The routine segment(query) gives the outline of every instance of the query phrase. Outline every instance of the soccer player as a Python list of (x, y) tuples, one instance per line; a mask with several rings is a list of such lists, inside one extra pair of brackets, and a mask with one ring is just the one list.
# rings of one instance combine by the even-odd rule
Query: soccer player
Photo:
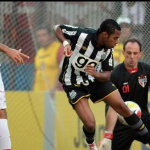
[[(0, 74), (0, 150), (11, 150), (11, 143), (9, 130), (7, 120), (6, 103), (5, 92), (3, 83), (1, 75), (1, 71)], [(3, 44), (0, 44), (0, 51), (3, 52), (9, 57), (13, 60), (16, 65), (20, 64), (23, 65), (24, 63), (23, 57), (24, 58), (28, 58), (30, 57), (26, 55), (22, 53), (21, 54), (21, 49), (19, 50), (12, 49), (7, 46)]]
[[(128, 40), (124, 43), (123, 52), (123, 54), (125, 59), (123, 63), (119, 64), (113, 71), (111, 77), (112, 81), (119, 90), (120, 93), (124, 101), (128, 101), (129, 100), (137, 103), (140, 107), (142, 112), (142, 116), (141, 118), (143, 122), (149, 131), (150, 131), (150, 115), (149, 113), (147, 103), (148, 105), (148, 89), (150, 85), (150, 65), (146, 63), (142, 62), (139, 62), (140, 57), (141, 59), (142, 53), (142, 46), (139, 40), (133, 38)], [(121, 124), (117, 119), (117, 115), (115, 111), (110, 107), (108, 109), (106, 120), (106, 129), (104, 138), (106, 139), (101, 142), (100, 150), (111, 150), (111, 146), (112, 146), (112, 150), (129, 150), (133, 141), (136, 140), (141, 142), (145, 144), (148, 142), (143, 138), (136, 132), (130, 127), (126, 125)]]
[(131, 111), (125, 104), (122, 99), (117, 89), (112, 83), (110, 79), (111, 72), (113, 68), (113, 50), (114, 46), (118, 43), (118, 39), (121, 33), (121, 28), (115, 20), (111, 19), (107, 19), (102, 22), (100, 26), (97, 30), (90, 28), (82, 28), (69, 25), (55, 25), (54, 30), (57, 38), (63, 43), (64, 47), (64, 51), (65, 57), (61, 73), (59, 79), (62, 84), (65, 91), (68, 97), (70, 103), (83, 123), (83, 131), (85, 135), (87, 144), (89, 150), (97, 150), (94, 138), (95, 134), (95, 119), (93, 114), (90, 108), (88, 100), (90, 98), (93, 103), (103, 101), (107, 103), (111, 106), (120, 114), (125, 117), (125, 119), (129, 125), (137, 131), (139, 131), (141, 126), (143, 126), (143, 130), (139, 133), (150, 143), (150, 136), (142, 121), (138, 117), (138, 116)]

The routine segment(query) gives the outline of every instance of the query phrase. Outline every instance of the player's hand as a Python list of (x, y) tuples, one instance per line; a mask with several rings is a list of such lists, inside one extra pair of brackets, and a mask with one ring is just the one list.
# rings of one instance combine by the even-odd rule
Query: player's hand
[(104, 138), (103, 140), (99, 142), (98, 150), (111, 150), (112, 141), (113, 137), (113, 133), (108, 133), (110, 132), (105, 131)]
[(66, 45), (64, 49), (64, 53), (66, 57), (70, 57), (73, 53), (72, 49), (71, 51), (71, 47), (68, 43), (68, 45)]
[(93, 76), (93, 77), (97, 77), (98, 75), (98, 73), (92, 65), (87, 65), (84, 70), (87, 74)]
[(23, 58), (28, 58), (30, 57), (26, 55), (22, 53), (21, 54), (21, 49), (17, 50), (15, 49), (7, 48), (6, 53), (6, 55), (12, 59), (15, 63), (16, 65), (20, 64), (24, 64), (24, 62)]

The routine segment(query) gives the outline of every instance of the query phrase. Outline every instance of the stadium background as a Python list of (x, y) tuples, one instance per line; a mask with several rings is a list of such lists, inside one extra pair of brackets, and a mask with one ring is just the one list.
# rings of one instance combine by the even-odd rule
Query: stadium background
[[(101, 21), (107, 18), (117, 19), (120, 15), (124, 7), (124, 2), (67, 2), (33, 2), (35, 1), (29, 2), (21, 1), (13, 2), (0, 2), (0, 41), (10, 47), (18, 49), (22, 48), (22, 52), (30, 56), (30, 60), (25, 60), (25, 66), (14, 66), (6, 56), (2, 52), (0, 55), (0, 60), (2, 64), (1, 69), (6, 91), (8, 119), (9, 126), (11, 134), (12, 146), (12, 150), (30, 150), (34, 149), (39, 150), (54, 150), (63, 149), (70, 150), (68, 149), (76, 150), (87, 149), (84, 140), (83, 135), (81, 130), (82, 124), (68, 103), (65, 93), (60, 91), (56, 91), (56, 100), (52, 99), (48, 92), (32, 92), (32, 85), (34, 77), (34, 57), (39, 46), (36, 41), (35, 30), (41, 23), (45, 23), (53, 27), (53, 25), (62, 23), (74, 25), (79, 24), (88, 27), (98, 28)], [(141, 39), (143, 44), (144, 56), (143, 61), (150, 63), (150, 55), (149, 51), (150, 43), (150, 29), (150, 2), (143, 2), (145, 9), (145, 20), (141, 30), (137, 30), (137, 34), (141, 35)], [(96, 105), (90, 103), (97, 120), (96, 133), (96, 143), (98, 143), (103, 137), (105, 119), (104, 116), (104, 103), (102, 102)], [(131, 149), (132, 150), (146, 150), (150, 149), (149, 145), (143, 145), (135, 141)], [(150, 95), (149, 100), (150, 102)]]

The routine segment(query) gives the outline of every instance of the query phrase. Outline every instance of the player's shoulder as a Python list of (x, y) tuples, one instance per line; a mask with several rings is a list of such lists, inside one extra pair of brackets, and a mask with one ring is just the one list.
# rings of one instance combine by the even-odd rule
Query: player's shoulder
[(66, 28), (75, 30), (79, 32), (80, 33), (88, 33), (86, 34), (91, 33), (95, 33), (96, 31), (97, 30), (91, 27), (85, 27), (72, 25), (64, 24), (60, 24), (62, 25), (58, 25), (62, 28)]
[(122, 71), (123, 73), (123, 63), (120, 64), (114, 67), (113, 72), (112, 70), (112, 75), (115, 76), (121, 75), (120, 74)]
[(120, 69), (122, 69), (124, 65), (122, 64), (124, 63), (122, 63), (118, 64), (116, 67), (115, 65), (114, 71), (120, 71)]
[(145, 62), (138, 62), (138, 66), (146, 69), (150, 69), (150, 64)]
[(91, 27), (86, 27), (88, 28), (84, 28), (84, 31), (87, 33), (95, 33), (97, 30)]

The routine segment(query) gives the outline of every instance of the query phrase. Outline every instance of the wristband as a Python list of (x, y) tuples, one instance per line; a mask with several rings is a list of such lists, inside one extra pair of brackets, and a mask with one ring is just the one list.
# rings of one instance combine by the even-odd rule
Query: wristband
[(70, 43), (66, 40), (64, 42), (63, 40), (63, 45), (64, 47)]
[(112, 140), (113, 138), (113, 132), (110, 131), (109, 133), (109, 131), (105, 131), (104, 136), (104, 138)]

